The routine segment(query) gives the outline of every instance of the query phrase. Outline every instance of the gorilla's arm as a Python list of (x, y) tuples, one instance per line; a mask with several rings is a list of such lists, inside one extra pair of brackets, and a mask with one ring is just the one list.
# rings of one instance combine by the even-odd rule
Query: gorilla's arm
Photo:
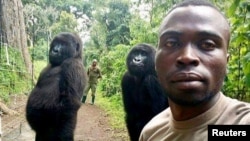
[(121, 84), (122, 92), (123, 99), (124, 109), (126, 113), (135, 113), (136, 115), (136, 111), (134, 105), (134, 100), (138, 99), (137, 98), (137, 90), (139, 89), (136, 89), (136, 77), (132, 75), (128, 72), (126, 72), (123, 77), (122, 80)]
[(167, 108), (169, 104), (168, 103), (167, 97), (162, 87), (161, 87), (159, 82), (156, 76), (152, 75), (150, 75), (145, 78), (144, 82), (146, 86), (145, 88), (147, 89), (151, 102), (151, 108), (153, 113), (154, 111), (154, 114), (157, 114), (162, 111), (166, 108)]
[[(86, 79), (80, 79), (82, 78), (86, 78), (86, 74), (83, 67), (81, 60), (72, 58), (68, 59), (66, 59), (61, 66), (62, 70), (61, 75), (62, 78), (60, 82), (60, 83), (61, 88), (59, 89), (65, 91), (65, 94), (68, 95), (72, 96), (76, 96), (80, 99), (81, 99), (83, 92), (84, 85), (86, 81)], [(83, 72), (78, 72), (81, 71)]]

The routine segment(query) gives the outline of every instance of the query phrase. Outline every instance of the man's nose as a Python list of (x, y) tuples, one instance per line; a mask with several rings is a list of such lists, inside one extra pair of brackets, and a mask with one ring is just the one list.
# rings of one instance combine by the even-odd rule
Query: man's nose
[(197, 48), (190, 43), (185, 46), (181, 48), (180, 47), (180, 52), (178, 57), (177, 60), (177, 65), (181, 66), (185, 66), (190, 65), (197, 66), (199, 63), (199, 58), (197, 54)]

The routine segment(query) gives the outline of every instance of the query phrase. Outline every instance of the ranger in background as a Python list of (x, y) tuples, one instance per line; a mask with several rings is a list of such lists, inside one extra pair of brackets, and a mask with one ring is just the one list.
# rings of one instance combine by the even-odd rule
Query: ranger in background
[(97, 65), (97, 61), (98, 60), (94, 59), (91, 65), (87, 70), (88, 79), (88, 83), (84, 92), (82, 100), (82, 103), (86, 103), (84, 102), (86, 101), (89, 90), (91, 89), (91, 93), (92, 99), (91, 103), (93, 106), (95, 99), (95, 95), (98, 82), (98, 79), (102, 77), (100, 69)]

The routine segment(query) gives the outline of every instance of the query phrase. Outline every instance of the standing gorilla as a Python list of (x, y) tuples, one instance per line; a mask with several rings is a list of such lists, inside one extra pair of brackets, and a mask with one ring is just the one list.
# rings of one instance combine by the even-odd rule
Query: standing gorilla
[(125, 73), (122, 79), (122, 91), (124, 108), (126, 115), (126, 123), (129, 134), (131, 141), (138, 141), (141, 131), (146, 123), (153, 117), (168, 107), (168, 102), (166, 97), (157, 79), (155, 68), (155, 64), (154, 62), (156, 50), (151, 46), (147, 44), (139, 44), (132, 48), (127, 57), (126, 64), (128, 69)]
[(26, 110), (26, 116), (27, 120), (31, 127), (36, 133), (36, 141), (73, 141), (74, 130), (76, 125), (77, 113), (81, 105), (81, 99), (86, 83), (86, 73), (82, 61), (82, 44), (81, 40), (78, 35), (71, 33), (60, 33), (53, 39), (50, 45), (49, 56), (49, 63), (47, 67), (42, 71), (35, 87), (32, 91), (28, 99)]

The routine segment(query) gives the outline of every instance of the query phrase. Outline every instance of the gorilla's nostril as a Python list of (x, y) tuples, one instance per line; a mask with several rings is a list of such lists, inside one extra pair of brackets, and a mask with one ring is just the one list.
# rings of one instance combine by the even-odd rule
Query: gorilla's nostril
[(141, 59), (137, 58), (134, 58), (133, 61), (135, 63), (141, 62)]
[(59, 51), (61, 47), (61, 45), (57, 45), (53, 47), (52, 51), (55, 52), (59, 52)]
[(54, 52), (58, 52), (58, 49), (54, 48), (53, 50)]

